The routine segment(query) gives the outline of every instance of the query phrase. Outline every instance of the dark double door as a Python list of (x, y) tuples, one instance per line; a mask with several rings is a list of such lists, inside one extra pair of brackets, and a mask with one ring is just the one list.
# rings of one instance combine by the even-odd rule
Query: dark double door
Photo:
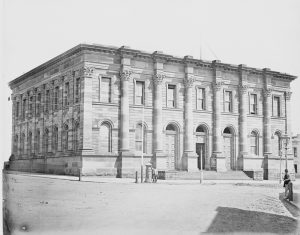
[(201, 159), (202, 157), (202, 161), (203, 169), (205, 169), (205, 143), (196, 143), (196, 152), (198, 156), (198, 169), (201, 169)]

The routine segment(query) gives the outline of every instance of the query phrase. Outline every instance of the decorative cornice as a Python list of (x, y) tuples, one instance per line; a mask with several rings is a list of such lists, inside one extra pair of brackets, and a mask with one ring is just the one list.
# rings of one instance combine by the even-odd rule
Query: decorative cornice
[(265, 98), (270, 97), (271, 97), (271, 95), (273, 91), (273, 89), (269, 88), (265, 89), (263, 89), (263, 95)]
[(286, 100), (290, 100), (291, 98), (292, 92), (288, 91), (286, 91), (285, 94)]
[[(149, 53), (145, 52), (124, 47), (120, 48), (110, 46), (106, 46), (94, 44), (81, 44), (69, 50), (41, 65), (18, 77), (9, 83), (12, 89), (25, 80), (30, 79), (34, 76), (42, 72), (46, 72), (50, 67), (57, 66), (63, 61), (68, 58), (72, 57), (86, 53), (92, 52), (97, 53), (105, 53), (113, 55), (130, 55), (137, 58), (148, 58), (148, 59), (168, 61), (171, 63), (179, 63), (183, 64), (187, 62), (196, 65), (196, 67), (202, 67), (202, 65), (206, 66), (209, 68), (213, 67), (216, 72), (216, 70), (225, 71), (238, 71), (238, 66), (229, 64), (222, 63), (221, 61), (205, 61), (187, 57), (185, 59), (165, 54), (161, 52), (157, 53)], [(297, 78), (296, 76), (269, 70), (256, 69), (256, 68), (240, 66), (244, 71), (249, 69), (251, 73), (264, 74), (279, 78), (285, 79), (291, 81)], [(87, 71), (86, 74), (91, 76), (91, 72)]]
[(195, 81), (195, 77), (193, 75), (187, 74), (184, 80), (184, 85), (186, 88), (190, 88), (194, 86), (193, 85)]
[(166, 76), (163, 72), (156, 72), (153, 76), (153, 82), (155, 85), (159, 85), (162, 84), (162, 83)]
[(120, 77), (122, 81), (127, 81), (131, 78), (132, 72), (132, 71), (128, 69), (123, 69), (125, 70), (120, 71)]

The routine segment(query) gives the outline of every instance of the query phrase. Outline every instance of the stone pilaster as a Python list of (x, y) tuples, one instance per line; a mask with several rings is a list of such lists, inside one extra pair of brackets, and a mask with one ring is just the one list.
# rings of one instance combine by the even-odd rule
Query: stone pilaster
[(291, 138), (288, 143), (288, 152), (287, 150), (288, 157), (292, 157), (293, 154), (292, 149), (292, 139), (291, 122), (291, 110), (290, 103), (292, 92), (288, 91), (286, 91), (285, 94), (285, 99), (286, 105), (285, 103), (286, 113), (286, 131), (287, 135)]
[(123, 64), (122, 66), (122, 70), (120, 71), (121, 87), (121, 105), (120, 126), (120, 131), (121, 145), (120, 152), (124, 153), (125, 152), (129, 152), (129, 101), (129, 81), (131, 77), (132, 72), (129, 67), (128, 67)]
[(248, 92), (247, 78), (248, 72), (243, 68), (247, 66), (243, 65), (239, 65), (239, 74), (240, 78), (239, 93), (239, 149), (240, 151), (238, 157), (238, 168), (239, 170), (243, 170), (243, 160), (248, 154), (248, 148), (247, 141), (248, 143), (247, 136), (247, 122), (248, 104), (247, 100)]
[(226, 171), (225, 160), (225, 159), (222, 153), (223, 151), (222, 146), (223, 146), (222, 142), (221, 127), (221, 101), (222, 87), (224, 83), (222, 81), (222, 73), (218, 67), (218, 63), (220, 63), (220, 61), (213, 61), (214, 74), (213, 91), (214, 89), (213, 110), (213, 150), (211, 166), (218, 171)]
[(182, 164), (183, 165), (183, 169), (193, 170), (197, 170), (197, 160), (195, 152), (195, 147), (193, 135), (193, 102), (192, 97), (193, 85), (195, 80), (194, 76), (190, 73), (188, 72), (193, 72), (188, 70), (193, 69), (189, 67), (186, 67), (186, 76), (184, 80), (185, 90), (184, 116), (184, 123), (185, 127), (184, 132), (184, 156)]
[(153, 147), (153, 154), (152, 163), (156, 168), (161, 169), (165, 169), (166, 166), (163, 151), (163, 147), (164, 141), (162, 121), (163, 116), (162, 105), (163, 100), (162, 95), (162, 88), (164, 81), (165, 77), (166, 77), (163, 71), (164, 67), (162, 59), (156, 58), (156, 53), (154, 53), (154, 64), (153, 87), (153, 116), (152, 114), (153, 122), (153, 133), (152, 137)]
[(80, 111), (81, 109), (80, 115), (80, 119), (82, 123), (82, 125), (80, 125), (80, 130), (82, 134), (82, 150), (81, 148), (82, 155), (89, 155), (93, 153), (92, 138), (92, 91), (93, 93), (92, 86), (92, 82), (94, 74), (94, 68), (92, 67), (84, 66), (81, 70), (81, 74), (83, 82), (83, 87), (81, 90), (81, 95), (82, 99), (80, 101)]

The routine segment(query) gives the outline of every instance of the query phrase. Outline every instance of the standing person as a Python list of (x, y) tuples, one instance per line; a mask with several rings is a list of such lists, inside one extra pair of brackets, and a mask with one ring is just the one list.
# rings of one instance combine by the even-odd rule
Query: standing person
[(283, 178), (284, 182), (283, 186), (285, 189), (285, 198), (287, 198), (288, 185), (290, 182), (290, 177), (288, 173), (288, 171), (289, 170), (285, 169), (285, 174)]

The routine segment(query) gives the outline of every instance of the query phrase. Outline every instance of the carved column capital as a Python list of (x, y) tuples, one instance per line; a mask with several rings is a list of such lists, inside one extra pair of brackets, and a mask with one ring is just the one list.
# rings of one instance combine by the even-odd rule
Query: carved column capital
[(188, 74), (188, 76), (187, 74), (184, 80), (184, 86), (187, 88), (191, 88), (193, 85), (195, 81), (195, 79), (193, 75)]
[(125, 70), (120, 71), (120, 76), (121, 80), (126, 81), (127, 81), (131, 78), (132, 72), (132, 71), (127, 69)]
[(220, 91), (222, 87), (224, 84), (224, 82), (216, 82), (215, 84), (214, 82), (213, 89), (216, 91)]
[(156, 72), (153, 76), (153, 82), (155, 85), (159, 85), (162, 84), (162, 83), (165, 78), (166, 77), (164, 73), (160, 72)]
[(273, 90), (269, 88), (265, 89), (263, 89), (263, 95), (265, 98), (270, 97), (271, 97), (272, 92)]
[(89, 77), (93, 75), (94, 71), (94, 67), (85, 66), (80, 69), (80, 74), (84, 76), (88, 76)]
[(292, 92), (288, 91), (286, 91), (285, 94), (286, 100), (290, 100), (291, 98)]
[(239, 90), (241, 94), (246, 94), (249, 88), (249, 86), (247, 85), (239, 85)]

